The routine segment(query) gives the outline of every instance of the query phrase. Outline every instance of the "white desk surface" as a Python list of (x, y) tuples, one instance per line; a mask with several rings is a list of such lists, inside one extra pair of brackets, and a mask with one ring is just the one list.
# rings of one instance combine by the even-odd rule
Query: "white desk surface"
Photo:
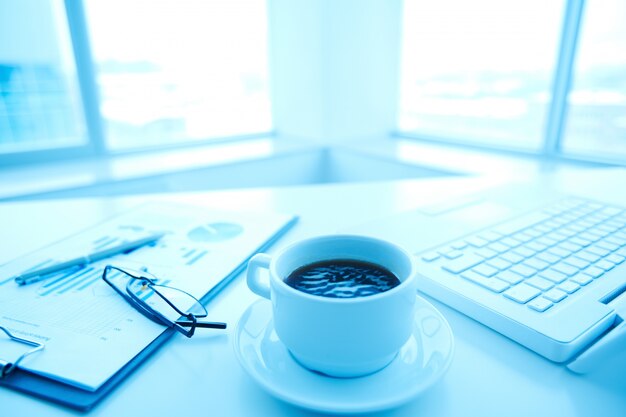
[[(188, 202), (220, 209), (287, 212), (300, 215), (300, 222), (272, 247), (271, 252), (286, 244), (312, 235), (327, 234), (389, 214), (484, 187), (498, 180), (475, 178), (446, 178), (387, 182), (322, 185), (282, 188), (222, 191), (118, 198), (46, 201), (0, 204), (0, 264), (29, 251), (147, 200)], [(543, 358), (440, 303), (433, 301), (450, 323), (455, 336), (456, 350), (451, 368), (442, 380), (428, 391), (406, 405), (380, 414), (391, 416), (626, 416), (626, 372), (611, 370), (581, 377)], [(248, 290), (240, 276), (208, 306), (210, 317), (228, 322), (230, 326), (226, 331), (199, 331), (191, 340), (177, 335), (148, 360), (88, 414), (94, 416), (144, 415), (149, 416), (207, 416), (316, 415), (273, 398), (261, 389), (239, 366), (232, 347), (232, 333), (241, 314), (257, 297)], [(5, 389), (0, 387), (0, 416), (67, 416), (79, 413)], [(590, 176), (579, 173), (570, 178), (560, 177), (556, 181), (576, 181)]]

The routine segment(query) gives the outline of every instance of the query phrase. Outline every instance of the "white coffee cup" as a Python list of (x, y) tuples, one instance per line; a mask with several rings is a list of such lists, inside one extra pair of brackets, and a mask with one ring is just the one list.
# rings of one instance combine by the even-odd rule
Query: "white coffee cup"
[[(349, 235), (331, 235), (304, 240), (285, 248), (275, 255), (257, 254), (249, 261), (247, 273), (247, 285), (255, 293), (272, 301), (273, 320), (277, 335), (298, 362), (307, 368), (335, 377), (354, 377), (370, 374), (383, 368), (390, 363), (411, 334), (413, 326), (417, 284), (416, 264), (412, 255), (396, 245), (383, 240), (363, 236)], [(310, 294), (291, 287), (283, 281), (297, 268), (317, 262), (335, 259), (346, 259), (369, 262), (382, 266), (396, 275), (400, 281), (399, 285), (379, 294), (350, 298), (334, 298)], [(269, 280), (263, 279), (260, 273), (261, 269), (269, 269)]]

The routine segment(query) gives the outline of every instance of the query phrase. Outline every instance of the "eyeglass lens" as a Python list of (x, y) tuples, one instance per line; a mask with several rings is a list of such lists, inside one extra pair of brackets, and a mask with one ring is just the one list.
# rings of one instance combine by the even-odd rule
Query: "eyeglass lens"
[(141, 300), (154, 310), (173, 322), (180, 318), (181, 315), (190, 313), (197, 317), (205, 317), (207, 314), (206, 309), (193, 297), (189, 294), (181, 290), (167, 286), (157, 285), (149, 285), (146, 281), (134, 279), (130, 282), (127, 288), (135, 297)]

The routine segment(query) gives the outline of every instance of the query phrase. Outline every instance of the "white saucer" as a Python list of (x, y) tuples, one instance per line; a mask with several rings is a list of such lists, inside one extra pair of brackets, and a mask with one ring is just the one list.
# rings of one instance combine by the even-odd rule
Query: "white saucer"
[(454, 344), (452, 332), (445, 318), (429, 303), (417, 296), (417, 308), (413, 334), (393, 361), (385, 368), (371, 375), (357, 378), (333, 378), (312, 372), (302, 367), (294, 360), (275, 333), (272, 320), (271, 303), (265, 300), (254, 302), (243, 314), (236, 329), (234, 339), (234, 349), (242, 366), (252, 378), (273, 395), (285, 401), (307, 409), (337, 413), (350, 413), (378, 411), (398, 406), (412, 399), (442, 378), (451, 363)]

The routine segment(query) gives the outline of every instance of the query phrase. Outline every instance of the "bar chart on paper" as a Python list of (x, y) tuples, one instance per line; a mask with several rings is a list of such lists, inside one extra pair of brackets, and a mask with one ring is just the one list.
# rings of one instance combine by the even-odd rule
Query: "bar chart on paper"
[[(19, 334), (40, 340), (45, 343), (45, 354), (33, 356), (24, 366), (32, 372), (43, 374), (87, 390), (95, 390), (163, 332), (165, 328), (142, 315), (102, 279), (103, 268), (108, 264), (127, 270), (144, 271), (156, 277), (159, 284), (173, 286), (201, 298), (228, 276), (266, 242), (294, 221), (293, 216), (277, 214), (250, 214), (219, 212), (194, 207), (167, 204), (143, 206), (4, 265), (0, 269), (0, 324)], [(15, 276), (141, 239), (156, 233), (164, 235), (157, 241), (94, 263), (79, 265), (43, 276), (37, 283), (19, 286), (14, 281)], [(93, 352), (107, 352), (93, 361)], [(155, 293), (149, 290), (143, 296), (145, 301)], [(74, 366), (67, 367), (67, 357), (72, 357)]]

